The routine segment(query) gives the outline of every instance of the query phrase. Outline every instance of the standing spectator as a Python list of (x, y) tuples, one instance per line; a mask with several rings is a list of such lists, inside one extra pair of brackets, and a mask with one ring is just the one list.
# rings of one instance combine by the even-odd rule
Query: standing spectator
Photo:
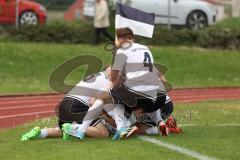
[(94, 25), (95, 31), (95, 44), (99, 44), (100, 42), (101, 33), (102, 34), (106, 37), (111, 41), (113, 41), (114, 40), (112, 36), (107, 32), (107, 29), (110, 25), (109, 15), (108, 2), (107, 4), (106, 0), (96, 0), (95, 9)]

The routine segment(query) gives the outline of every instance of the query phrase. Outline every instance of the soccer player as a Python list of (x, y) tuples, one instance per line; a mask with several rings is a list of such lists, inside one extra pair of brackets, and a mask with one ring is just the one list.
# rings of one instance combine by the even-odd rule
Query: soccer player
[[(178, 134), (182, 133), (182, 129), (178, 127), (176, 121), (173, 116), (172, 114), (173, 110), (173, 104), (169, 96), (165, 96), (167, 97), (164, 105), (159, 107), (161, 108), (160, 109), (154, 112), (150, 113), (144, 113), (141, 108), (140, 110), (139, 108), (135, 110), (127, 110), (125, 115), (130, 119), (131, 124), (137, 126), (138, 130), (137, 134), (142, 135), (153, 135), (162, 134), (159, 131), (157, 122), (162, 119), (164, 121), (166, 121), (166, 126), (168, 129), (170, 134)], [(101, 116), (105, 119), (102, 122), (109, 132), (109, 134), (113, 134), (116, 130), (116, 126), (115, 121), (110, 117), (112, 116), (105, 113)], [(159, 116), (158, 111), (161, 115), (161, 117), (157, 117)]]
[[(52, 138), (59, 138), (63, 137), (64, 140), (69, 140), (72, 138), (68, 135), (63, 133), (59, 126), (55, 127), (49, 128), (46, 127), (41, 129), (40, 127), (36, 126), (28, 132), (24, 134), (21, 138), (21, 141), (26, 141), (39, 139)], [(97, 118), (87, 129), (86, 134), (88, 137), (95, 138), (104, 138), (109, 136), (108, 130), (107, 129), (100, 118)]]
[[(158, 110), (158, 107), (154, 104), (158, 97), (160, 103), (165, 102), (166, 98), (166, 91), (164, 86), (162, 82), (158, 76), (158, 72), (154, 65), (153, 57), (150, 50), (145, 46), (134, 42), (134, 35), (132, 30), (128, 28), (117, 29), (117, 35), (118, 49), (115, 57), (113, 66), (111, 72), (111, 78), (112, 86), (109, 91), (110, 92), (99, 93), (95, 96), (96, 100), (90, 109), (102, 111), (104, 105), (109, 103), (120, 104), (124, 104), (130, 108), (141, 108), (145, 112), (149, 113)], [(84, 119), (82, 124), (80, 124), (76, 127), (73, 126), (68, 128), (67, 133), (78, 138), (83, 139), (87, 128), (92, 122), (101, 112), (92, 112), (86, 114), (86, 118)], [(167, 135), (167, 129), (162, 119), (158, 123), (159, 129), (162, 135)], [(126, 76), (125, 82), (119, 84), (121, 78), (120, 76), (123, 72)], [(129, 132), (126, 130), (118, 130), (117, 133), (122, 134), (122, 132)]]
[[(138, 128), (138, 134), (143, 135), (148, 134), (146, 135), (156, 134), (160, 134), (159, 131), (157, 123), (158, 122), (160, 118), (161, 119), (166, 122), (166, 126), (169, 132), (170, 133), (174, 133), (178, 134), (183, 132), (182, 131), (177, 125), (177, 123), (175, 119), (172, 114), (173, 112), (173, 103), (169, 96), (167, 94), (165, 104), (161, 106), (159, 106), (159, 110), (156, 111), (151, 113), (145, 113), (141, 110), (140, 109), (136, 110), (133, 112), (134, 118), (130, 118), (133, 119), (135, 119), (135, 124)], [(158, 117), (158, 114), (155, 112), (159, 112), (161, 115), (161, 117)], [(155, 104), (158, 105), (158, 104), (157, 100)]]
[[(57, 108), (58, 116), (59, 120), (58, 121), (58, 128), (47, 128), (41, 129), (38, 127), (36, 127), (29, 132), (23, 135), (21, 139), (23, 141), (31, 140), (36, 138), (59, 137), (62, 135), (62, 129), (63, 131), (63, 139), (70, 139), (69, 135), (65, 134), (64, 129), (68, 128), (73, 122), (81, 124), (84, 117), (87, 112), (88, 112), (90, 104), (90, 100), (97, 92), (102, 91), (106, 91), (110, 83), (108, 77), (110, 73), (110, 67), (107, 67), (106, 71), (95, 74), (88, 77), (83, 80), (74, 87), (63, 99), (60, 103)], [(124, 118), (124, 113), (125, 111), (123, 106), (119, 105), (117, 106), (115, 105), (107, 108), (109, 113), (116, 116), (113, 117), (115, 120), (118, 128), (127, 128), (130, 124), (127, 119)], [(90, 126), (86, 130), (87, 136), (94, 137), (107, 137), (108, 133), (105, 128), (102, 124), (98, 116), (91, 122)]]

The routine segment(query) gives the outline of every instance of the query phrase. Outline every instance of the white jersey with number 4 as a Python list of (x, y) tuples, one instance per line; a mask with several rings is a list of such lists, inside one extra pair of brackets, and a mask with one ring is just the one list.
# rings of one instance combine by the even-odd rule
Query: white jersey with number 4
[(165, 93), (165, 88), (163, 84), (159, 79), (158, 72), (155, 67), (154, 64), (154, 60), (151, 52), (147, 46), (141, 45), (137, 43), (133, 43), (125, 46), (119, 49), (118, 49), (112, 69), (115, 70), (123, 71), (125, 73), (126, 79), (125, 83), (128, 88), (134, 92), (140, 93), (145, 96), (147, 97), (155, 100), (157, 96), (157, 90), (161, 92)]
[(93, 97), (99, 92), (105, 91), (107, 92), (110, 82), (108, 78), (104, 73), (100, 72), (100, 73), (92, 75), (87, 77), (83, 80), (78, 83), (65, 97), (68, 97), (76, 99), (84, 103), (85, 105), (90, 106), (89, 102), (91, 97)]

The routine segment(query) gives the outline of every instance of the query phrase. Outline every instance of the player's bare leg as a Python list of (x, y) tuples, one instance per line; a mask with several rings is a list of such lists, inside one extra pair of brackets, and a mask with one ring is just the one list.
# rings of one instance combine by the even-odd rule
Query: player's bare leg
[(101, 123), (97, 124), (95, 127), (91, 127), (91, 126), (87, 128), (86, 133), (87, 136), (93, 138), (104, 138), (109, 137), (109, 133), (105, 126)]
[(47, 137), (44, 138), (58, 138), (62, 137), (62, 133), (60, 129), (57, 127), (55, 128), (44, 128), (47, 132)]
[(40, 127), (34, 127), (34, 128), (30, 130), (30, 131), (26, 133), (21, 137), (21, 141), (25, 141), (38, 139), (41, 138), (39, 139), (50, 138), (58, 138), (62, 136), (62, 133), (59, 128), (55, 127), (57, 128), (46, 128), (40, 129)]

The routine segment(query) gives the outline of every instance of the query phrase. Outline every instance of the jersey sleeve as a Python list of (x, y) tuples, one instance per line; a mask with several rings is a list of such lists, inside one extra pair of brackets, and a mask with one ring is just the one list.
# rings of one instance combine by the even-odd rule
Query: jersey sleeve
[(127, 57), (125, 54), (121, 53), (117, 53), (114, 60), (113, 67), (112, 65), (112, 70), (115, 70), (122, 71), (126, 63)]

